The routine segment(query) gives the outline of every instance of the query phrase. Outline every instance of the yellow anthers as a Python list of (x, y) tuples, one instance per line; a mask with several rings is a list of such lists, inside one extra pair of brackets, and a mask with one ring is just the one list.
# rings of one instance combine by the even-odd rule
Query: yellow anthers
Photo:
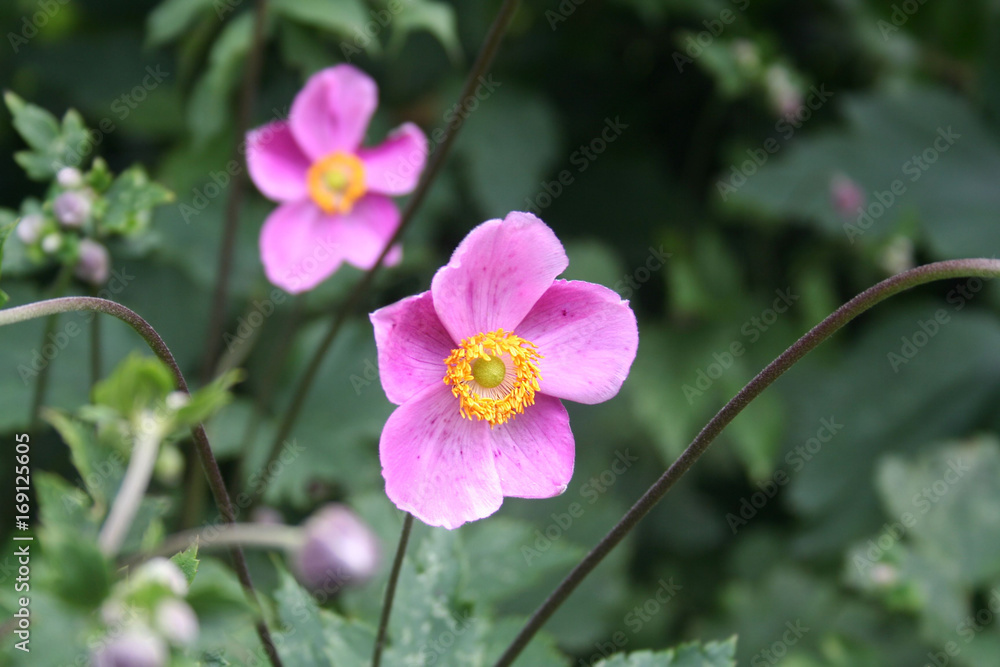
[(317, 161), (309, 168), (307, 175), (307, 185), (310, 196), (319, 207), (327, 213), (348, 213), (352, 208), (356, 200), (366, 193), (364, 165), (355, 155), (337, 151)]
[(459, 346), (444, 360), (447, 366), (444, 382), (452, 387), (452, 393), (460, 400), (460, 410), (463, 417), (489, 421), (491, 426), (504, 423), (516, 415), (524, 412), (524, 408), (534, 404), (534, 393), (539, 390), (540, 375), (537, 362), (541, 357), (533, 344), (501, 328), (489, 333), (481, 333), (462, 340)]

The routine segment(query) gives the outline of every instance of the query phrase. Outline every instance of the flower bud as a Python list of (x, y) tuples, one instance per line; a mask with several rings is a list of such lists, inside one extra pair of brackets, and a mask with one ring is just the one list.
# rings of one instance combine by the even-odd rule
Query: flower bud
[(60, 223), (66, 227), (81, 227), (90, 216), (92, 205), (91, 199), (86, 193), (79, 191), (66, 191), (57, 196), (53, 203), (53, 209), (56, 217)]
[(107, 249), (101, 244), (90, 239), (84, 238), (79, 242), (79, 249), (78, 260), (74, 270), (76, 277), (86, 282), (96, 285), (102, 285), (107, 281), (110, 271), (110, 258)]
[(188, 646), (196, 640), (199, 632), (199, 626), (197, 617), (191, 607), (185, 602), (175, 599), (166, 599), (156, 607), (155, 616), (155, 627), (172, 644), (179, 646)]
[(137, 588), (147, 583), (156, 583), (164, 586), (177, 596), (184, 596), (188, 588), (187, 580), (183, 572), (171, 561), (165, 558), (160, 557), (149, 560), (136, 571), (131, 583)]
[(81, 171), (74, 167), (63, 167), (58, 172), (56, 178), (58, 184), (64, 188), (79, 188), (83, 183), (83, 179)]
[(62, 246), (62, 237), (57, 233), (53, 232), (46, 235), (41, 242), (41, 248), (45, 253), (52, 254), (59, 250)]
[(801, 93), (793, 81), (790, 71), (786, 67), (779, 65), (773, 65), (767, 69), (765, 77), (767, 93), (773, 106), (783, 118), (793, 121), (803, 106), (803, 101)]
[(345, 506), (332, 504), (318, 510), (304, 526), (305, 536), (303, 545), (296, 555), (295, 561), (296, 569), (303, 584), (315, 592), (335, 593), (346, 585), (362, 583), (376, 572), (379, 562), (379, 543), (373, 531)]
[(830, 188), (830, 194), (831, 204), (838, 214), (844, 218), (851, 218), (857, 215), (859, 210), (864, 206), (866, 198), (864, 192), (855, 181), (844, 175), (835, 175), (831, 181)]
[(40, 238), (42, 229), (44, 225), (44, 218), (39, 214), (35, 213), (24, 216), (18, 224), (16, 230), (18, 237), (24, 244), (29, 245), (34, 243)]
[(285, 521), (284, 517), (280, 511), (274, 508), (267, 506), (260, 506), (254, 508), (251, 513), (251, 521), (258, 524), (279, 525), (284, 525)]
[(147, 630), (132, 629), (119, 636), (109, 639), (106, 644), (96, 649), (91, 655), (91, 663), (93, 667), (161, 667), (167, 664), (168, 656), (167, 647), (161, 639)]

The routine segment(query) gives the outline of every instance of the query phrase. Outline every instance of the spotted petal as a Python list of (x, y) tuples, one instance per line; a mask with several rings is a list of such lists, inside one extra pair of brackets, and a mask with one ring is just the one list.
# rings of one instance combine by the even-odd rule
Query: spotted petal
[(427, 388), (396, 409), (389, 418), (382, 432), (380, 443), (380, 457), (387, 495), (396, 506), (428, 524), (453, 529), (465, 523), (491, 515), (501, 507), (503, 496), (489, 441), (490, 429), (487, 423), (463, 419), (458, 409), (458, 401), (446, 386), (442, 384)]
[(556, 276), (566, 268), (568, 260), (563, 247), (551, 229), (531, 213), (512, 212), (503, 220), (489, 220), (471, 231), (457, 248), (448, 264), (437, 272), (432, 281), (433, 301), (439, 316), (452, 337), (457, 341), (473, 335), (498, 329), (514, 330), (552, 283)]
[(586, 404), (600, 403), (616, 396), (626, 377), (637, 352), (638, 336), (636, 318), (627, 301), (623, 301), (618, 294), (605, 287), (587, 282), (559, 280), (553, 283), (516, 329), (517, 335), (535, 344), (542, 357), (538, 363), (541, 378), (540, 391), (546, 394)]

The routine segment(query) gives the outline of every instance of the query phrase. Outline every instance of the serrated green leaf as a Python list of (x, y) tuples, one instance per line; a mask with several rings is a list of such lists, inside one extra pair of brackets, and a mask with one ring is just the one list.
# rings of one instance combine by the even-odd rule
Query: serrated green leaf
[(150, 406), (163, 400), (167, 394), (175, 388), (173, 376), (163, 363), (157, 359), (134, 352), (120, 364), (110, 376), (95, 385), (92, 394), (94, 404), (112, 408), (125, 418), (130, 418), (139, 410)]
[(640, 651), (627, 654), (619, 654), (596, 663), (596, 667), (735, 667), (736, 636), (727, 640), (709, 642), (703, 645), (699, 642), (691, 642), (670, 650), (654, 652), (648, 651)]
[(31, 148), (40, 153), (50, 153), (55, 141), (59, 138), (60, 128), (56, 117), (41, 107), (28, 103), (12, 92), (7, 92), (4, 97), (7, 106), (13, 117), (13, 125), (23, 139)]
[(223, 407), (232, 401), (232, 395), (229, 390), (233, 385), (241, 381), (245, 375), (243, 371), (238, 369), (232, 369), (191, 395), (187, 404), (177, 411), (178, 426), (190, 427), (205, 421)]
[(198, 548), (198, 544), (193, 544), (187, 549), (171, 557), (171, 559), (179, 568), (184, 574), (189, 585), (193, 582), (197, 573), (198, 567), (200, 561), (197, 557)]
[(128, 235), (140, 231), (148, 226), (153, 208), (173, 201), (174, 197), (172, 192), (158, 183), (150, 181), (144, 169), (137, 165), (122, 172), (114, 181), (105, 194), (107, 207), (100, 221), (101, 231)]

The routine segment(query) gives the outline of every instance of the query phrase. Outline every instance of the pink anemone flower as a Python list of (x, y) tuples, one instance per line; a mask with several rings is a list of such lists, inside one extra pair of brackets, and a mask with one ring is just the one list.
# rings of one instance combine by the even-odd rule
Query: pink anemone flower
[[(338, 65), (314, 74), (293, 100), (288, 120), (276, 120), (247, 134), (247, 160), (249, 173), (256, 186), (266, 197), (281, 203), (266, 220), (260, 234), (260, 253), (268, 280), (293, 294), (309, 290), (333, 274), (343, 261), (363, 269), (371, 268), (400, 223), (400, 212), (390, 197), (407, 194), (415, 188), (429, 152), (426, 137), (415, 124), (405, 123), (390, 133), (385, 142), (373, 148), (360, 147), (378, 102), (377, 85), (368, 75), (349, 65)], [(386, 259), (389, 265), (399, 261), (401, 253), (397, 246)]]
[(505, 497), (548, 498), (564, 492), (572, 476), (575, 454), (574, 439), (562, 399), (588, 404), (603, 402), (617, 395), (635, 358), (638, 342), (637, 320), (627, 301), (606, 287), (581, 281), (555, 280), (569, 264), (563, 246), (549, 227), (530, 213), (512, 212), (503, 220), (490, 220), (472, 230), (433, 279), (430, 290), (372, 312), (381, 382), (388, 399), (398, 406), (386, 422), (380, 441), (380, 458), (388, 497), (400, 508), (429, 524), (451, 529), (495, 513)]

